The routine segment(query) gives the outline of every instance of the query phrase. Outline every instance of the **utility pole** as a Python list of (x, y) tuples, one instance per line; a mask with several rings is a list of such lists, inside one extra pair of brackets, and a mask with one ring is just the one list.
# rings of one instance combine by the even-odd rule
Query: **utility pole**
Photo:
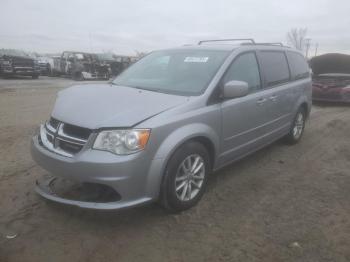
[(91, 37), (91, 32), (90, 30), (88, 35), (89, 37), (89, 46), (90, 52), (92, 52), (92, 48)]
[(307, 38), (305, 39), (306, 43), (306, 54), (305, 55), (307, 59), (308, 57), (308, 53), (309, 51), (311, 38)]
[(315, 55), (313, 56), (317, 56), (317, 53), (319, 44), (317, 43), (316, 42), (315, 51)]

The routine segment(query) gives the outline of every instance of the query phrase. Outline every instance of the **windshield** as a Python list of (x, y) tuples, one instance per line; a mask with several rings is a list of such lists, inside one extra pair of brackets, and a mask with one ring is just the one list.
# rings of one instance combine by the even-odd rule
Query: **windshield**
[(153, 91), (183, 95), (199, 95), (206, 89), (209, 83), (229, 53), (228, 51), (191, 50), (168, 50), (166, 51), (160, 51), (151, 53), (130, 67), (114, 80), (113, 84), (149, 90)]

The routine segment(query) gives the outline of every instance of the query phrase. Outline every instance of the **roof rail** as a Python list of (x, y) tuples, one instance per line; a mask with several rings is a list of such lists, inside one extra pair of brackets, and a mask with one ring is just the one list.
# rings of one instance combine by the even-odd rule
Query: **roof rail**
[(198, 45), (201, 45), (202, 43), (211, 42), (220, 42), (235, 41), (249, 41), (252, 43), (250, 44), (255, 44), (255, 43), (254, 39), (246, 38), (248, 39), (220, 39), (206, 40), (202, 40), (198, 42)]
[(275, 42), (277, 43), (253, 43), (255, 44), (251, 43), (243, 43), (240, 45), (267, 45), (280, 46), (289, 47), (287, 46), (286, 46), (279, 42)]

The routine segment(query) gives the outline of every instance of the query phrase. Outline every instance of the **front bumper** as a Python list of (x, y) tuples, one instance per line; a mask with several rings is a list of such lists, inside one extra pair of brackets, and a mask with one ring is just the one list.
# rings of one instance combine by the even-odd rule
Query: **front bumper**
[(113, 188), (120, 196), (120, 200), (113, 202), (107, 202), (103, 203), (99, 202), (81, 201), (67, 199), (53, 192), (50, 187), (53, 177), (42, 180), (39, 179), (36, 184), (36, 192), (45, 198), (57, 202), (76, 206), (84, 208), (97, 209), (118, 209), (130, 207), (150, 202), (157, 199), (159, 192), (163, 163), (163, 159), (149, 159), (148, 155), (144, 152), (140, 152), (135, 154), (124, 156), (117, 156), (111, 153), (102, 151), (87, 149), (82, 151), (72, 158), (63, 156), (50, 151), (39, 144), (38, 137), (34, 135), (31, 145), (31, 153), (34, 160), (42, 167), (48, 171), (55, 177), (61, 178), (83, 183), (93, 183), (107, 186)]
[(26, 76), (39, 75), (40, 73), (40, 69), (31, 67), (3, 67), (2, 72), (3, 70), (3, 74), (8, 75), (19, 75)]

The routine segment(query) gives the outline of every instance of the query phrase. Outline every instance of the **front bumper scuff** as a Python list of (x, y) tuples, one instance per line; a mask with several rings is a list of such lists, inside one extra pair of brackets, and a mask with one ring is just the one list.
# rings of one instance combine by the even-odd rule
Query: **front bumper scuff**
[[(155, 201), (158, 196), (161, 179), (161, 170), (163, 159), (149, 160), (147, 154), (131, 155), (119, 157), (105, 151), (89, 150), (84, 150), (76, 156), (72, 158), (58, 155), (39, 144), (38, 140), (38, 136), (34, 136), (31, 145), (31, 153), (33, 158), (38, 164), (49, 172), (53, 177), (43, 179), (39, 179), (36, 183), (35, 191), (44, 198), (64, 204), (76, 206), (83, 208), (108, 210), (111, 209), (119, 209), (131, 207)], [(83, 183), (94, 183), (108, 186), (115, 190), (121, 197), (120, 200), (113, 202), (106, 202), (80, 201), (68, 199), (52, 191), (50, 185), (55, 177)]]
[(124, 201), (120, 200), (120, 201), (104, 203), (96, 202), (89, 202), (73, 200), (63, 198), (59, 196), (52, 190), (51, 186), (52, 182), (57, 178), (55, 177), (44, 177), (37, 180), (36, 183), (35, 190), (38, 194), (47, 199), (60, 203), (75, 206), (82, 208), (90, 209), (111, 210), (126, 208), (140, 205), (145, 204), (151, 201), (151, 198), (143, 198), (132, 201)]

